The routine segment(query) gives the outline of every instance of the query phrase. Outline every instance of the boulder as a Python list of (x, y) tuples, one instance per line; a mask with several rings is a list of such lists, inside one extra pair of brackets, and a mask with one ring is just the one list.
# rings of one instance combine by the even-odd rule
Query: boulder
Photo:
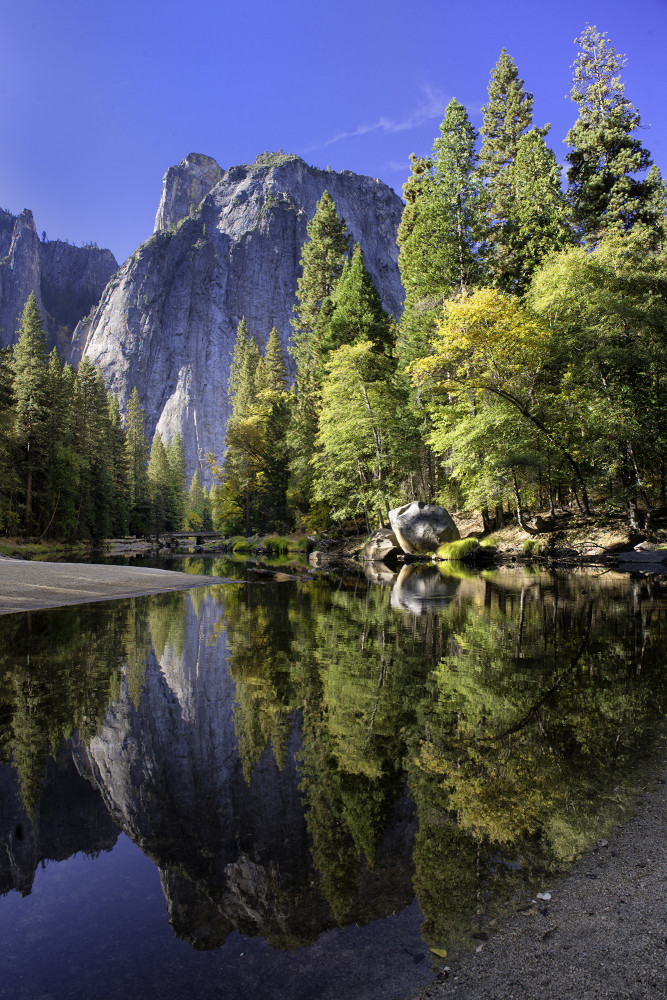
[(413, 502), (394, 509), (389, 512), (389, 519), (394, 533), (403, 551), (410, 554), (435, 552), (441, 544), (459, 539), (460, 533), (448, 512), (442, 507), (420, 501)]
[(395, 534), (391, 529), (381, 528), (373, 532), (363, 548), (362, 557), (364, 562), (384, 562), (388, 564), (395, 565), (398, 557), (403, 551)]

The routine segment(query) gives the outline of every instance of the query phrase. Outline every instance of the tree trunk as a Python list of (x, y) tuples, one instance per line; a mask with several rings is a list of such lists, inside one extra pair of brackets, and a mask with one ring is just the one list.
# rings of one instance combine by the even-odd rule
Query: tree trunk
[(483, 528), (485, 533), (490, 533), (492, 529), (491, 526), (488, 507), (484, 506), (481, 511), (483, 523)]
[(527, 525), (524, 518), (522, 508), (519, 490), (516, 474), (513, 468), (512, 474), (515, 498), (516, 503), (517, 519), (519, 525), (523, 530), (532, 535), (537, 535), (536, 531)]
[(32, 531), (32, 466), (29, 455), (27, 467), (26, 486), (25, 518), (24, 523), (26, 535), (29, 536)]

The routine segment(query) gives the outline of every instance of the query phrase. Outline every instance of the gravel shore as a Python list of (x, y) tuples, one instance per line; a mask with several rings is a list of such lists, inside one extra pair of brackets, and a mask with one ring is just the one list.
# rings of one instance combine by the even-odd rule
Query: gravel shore
[(551, 886), (534, 888), (551, 890), (549, 901), (527, 899), (499, 930), (440, 974), (436, 982), (415, 993), (415, 1000), (539, 1000), (544, 998), (590, 1000), (663, 1000), (667, 995), (667, 761), (651, 781), (636, 815), (610, 839), (585, 854), (568, 875)]
[(52, 563), (2, 558), (0, 562), (0, 614), (10, 613), (137, 596), (168, 591), (188, 589), (232, 582), (226, 578), (194, 575), (152, 568), (76, 563)]

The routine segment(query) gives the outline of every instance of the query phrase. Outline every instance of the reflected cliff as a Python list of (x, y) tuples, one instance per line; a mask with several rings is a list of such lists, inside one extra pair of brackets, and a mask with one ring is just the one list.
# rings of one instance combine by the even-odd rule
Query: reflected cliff
[[(422, 937), (437, 954), (463, 946), (518, 894), (530, 892), (626, 816), (665, 717), (667, 604), (664, 587), (623, 577), (495, 571), (482, 574), (406, 567), (409, 571), (378, 585), (362, 576), (234, 585), (32, 615), (26, 631), (7, 615), (1, 664), (2, 760), (15, 764), (2, 770), (0, 836), (11, 845), (13, 870), (0, 871), (0, 890), (30, 888), (30, 872), (39, 860), (108, 849), (120, 828), (157, 864), (173, 930), (197, 949), (218, 948), (235, 929), (283, 949), (311, 943), (328, 927), (376, 920), (407, 906), (416, 893), (423, 917)], [(54, 807), (58, 781), (66, 807)]]

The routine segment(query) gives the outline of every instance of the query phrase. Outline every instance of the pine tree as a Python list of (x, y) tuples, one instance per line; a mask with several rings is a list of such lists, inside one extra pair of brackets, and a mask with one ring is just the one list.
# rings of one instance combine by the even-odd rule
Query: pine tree
[(434, 141), (434, 157), (428, 161), (413, 160), (413, 177), (406, 186), (411, 199), (407, 206), (398, 232), (399, 265), (406, 292), (406, 305), (414, 306), (425, 299), (427, 308), (439, 307), (455, 292), (464, 292), (482, 278), (482, 255), (485, 226), (483, 210), (483, 189), (477, 167), (476, 134), (464, 107), (453, 99), (447, 107), (440, 129), (440, 136)]
[(46, 438), (49, 402), (45, 329), (37, 305), (35, 294), (31, 293), (24, 308), (19, 329), (19, 338), (14, 347), (12, 362), (15, 431), (20, 452), (20, 476), (23, 488), (25, 534), (30, 535), (33, 529), (33, 506), (35, 486), (41, 487), (39, 469), (47, 443)]
[(167, 455), (161, 436), (156, 429), (152, 442), (148, 465), (148, 483), (150, 502), (149, 529), (151, 533), (158, 536), (168, 528), (172, 502), (172, 474)]
[(55, 347), (49, 357), (47, 373), (49, 407), (47, 434), (48, 443), (44, 463), (46, 480), (45, 495), (45, 521), (44, 531), (60, 537), (74, 537), (76, 531), (80, 484), (80, 460), (75, 448), (74, 435), (76, 374), (70, 365), (62, 365)]
[(270, 333), (263, 360), (264, 364), (264, 378), (266, 387), (271, 391), (286, 391), (288, 386), (289, 378), (287, 367), (278, 330), (274, 325)]
[(561, 188), (560, 170), (553, 153), (546, 145), (541, 129), (534, 129), (519, 138), (514, 162), (506, 173), (510, 191), (508, 206), (509, 217), (500, 235), (499, 231), (492, 251), (493, 260), (490, 266), (495, 284), (503, 290), (518, 295), (524, 294), (536, 269), (548, 255), (572, 245), (574, 238), (569, 222), (567, 202)]
[(516, 155), (520, 138), (532, 125), (533, 94), (524, 90), (524, 81), (518, 77), (518, 71), (514, 61), (504, 48), (492, 72), (488, 89), (489, 101), (482, 109), (483, 124), (480, 130), (482, 141), (480, 152), (480, 169), (491, 191), (491, 212), (496, 219), (507, 218), (502, 213), (504, 201), (502, 191), (510, 186), (503, 180)]
[(411, 176), (404, 186), (406, 204), (398, 231), (399, 266), (406, 293), (405, 306), (397, 345), (398, 375), (407, 391), (406, 440), (412, 442), (404, 473), (413, 497), (416, 488), (423, 499), (435, 498), (440, 463), (430, 446), (431, 420), (422, 400), (420, 387), (413, 384), (410, 368), (415, 360), (428, 354), (445, 303), (455, 295), (468, 290), (484, 279), (485, 198), (475, 150), (475, 131), (463, 107), (454, 99), (448, 106), (430, 158), (411, 157)]
[(127, 449), (126, 433), (123, 427), (118, 398), (112, 393), (108, 393), (108, 403), (113, 482), (113, 496), (111, 508), (112, 535), (117, 536), (124, 536), (128, 533), (130, 508), (129, 493), (129, 469)]
[(583, 241), (594, 242), (608, 229), (628, 230), (636, 224), (655, 225), (657, 221), (653, 201), (655, 194), (655, 179), (636, 177), (651, 166), (650, 154), (634, 134), (641, 126), (640, 115), (625, 95), (625, 88), (619, 76), (627, 60), (617, 53), (604, 33), (600, 34), (595, 27), (588, 25), (576, 41), (581, 47), (574, 65), (574, 79), (570, 97), (578, 107), (579, 117), (565, 139), (571, 148), (566, 158), (570, 165), (568, 170), (569, 196), (572, 206), (574, 223)]
[(195, 469), (192, 479), (188, 494), (187, 527), (197, 529), (204, 529), (204, 518), (205, 492), (202, 486), (198, 471)]
[(137, 388), (134, 387), (127, 404), (125, 419), (126, 445), (128, 468), (129, 502), (130, 506), (130, 532), (142, 535), (148, 530), (150, 500), (147, 472), (149, 450), (145, 424), (145, 412), (141, 404)]
[(12, 368), (12, 351), (9, 347), (0, 350), (0, 530), (8, 531), (16, 527), (17, 517), (13, 507), (14, 496), (18, 483), (14, 451), (14, 412), (12, 406), (13, 397), (12, 388), (13, 377)]
[(185, 458), (183, 442), (180, 432), (177, 432), (167, 447), (166, 451), (172, 477), (172, 497), (169, 521), (172, 530), (180, 530), (185, 526), (187, 499), (187, 483)]
[(303, 367), (303, 353), (309, 354), (309, 337), (315, 327), (322, 304), (331, 295), (342, 273), (343, 265), (349, 251), (349, 241), (345, 221), (337, 215), (335, 204), (329, 193), (325, 190), (307, 227), (308, 238), (302, 247), (301, 264), (302, 272), (297, 284), (296, 301), (293, 321), (294, 335), (292, 352), (298, 366)]
[(363, 254), (360, 245), (356, 243), (351, 261), (346, 261), (340, 279), (332, 296), (323, 307), (314, 334), (320, 364), (324, 363), (331, 352), (346, 344), (350, 345), (362, 341), (370, 341), (378, 352), (390, 354), (394, 343), (393, 329), (390, 318), (382, 307), (381, 299), (364, 264)]
[(237, 335), (234, 348), (228, 383), (228, 391), (232, 404), (232, 417), (245, 413), (256, 397), (256, 376), (261, 357), (257, 344), (253, 336), (249, 333), (245, 319), (242, 318), (237, 329)]
[(76, 529), (79, 536), (95, 538), (107, 537), (110, 532), (113, 491), (111, 429), (106, 388), (100, 371), (85, 355), (79, 364), (74, 389), (75, 434), (74, 441), (80, 464), (79, 492)]
[[(544, 254), (544, 247), (555, 251), (561, 247), (564, 224), (564, 206), (554, 156), (542, 142), (550, 126), (532, 130), (533, 95), (524, 89), (524, 83), (511, 56), (503, 49), (496, 65), (492, 71), (488, 89), (489, 101), (483, 108), (484, 121), (480, 133), (483, 139), (480, 151), (480, 173), (485, 183), (485, 206), (488, 227), (486, 237), (488, 245), (486, 265), (493, 284), (504, 291), (519, 293), (523, 291), (535, 265)], [(535, 195), (535, 219), (530, 219), (529, 191)], [(539, 240), (541, 252), (537, 252), (531, 241), (533, 232)], [(557, 205), (559, 216), (554, 233), (552, 215)]]

